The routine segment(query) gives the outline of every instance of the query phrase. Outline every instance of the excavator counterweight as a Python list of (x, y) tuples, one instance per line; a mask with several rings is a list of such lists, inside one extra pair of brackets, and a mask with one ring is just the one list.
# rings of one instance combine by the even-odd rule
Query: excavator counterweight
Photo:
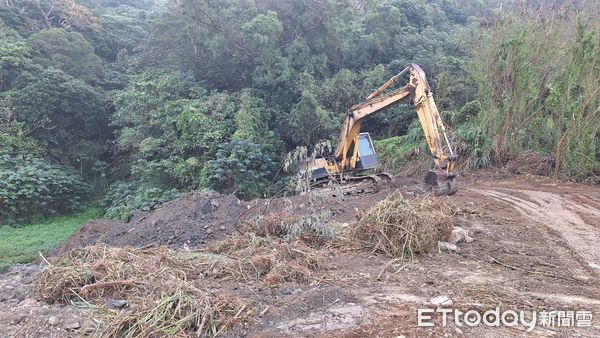
[[(371, 185), (374, 189), (357, 189), (363, 192), (369, 190), (377, 191), (382, 183), (390, 180), (391, 175), (384, 173), (378, 173), (371, 175), (359, 175), (367, 170), (379, 167), (379, 162), (369, 134), (361, 131), (362, 124), (366, 118), (408, 99), (415, 108), (429, 148), (434, 159), (434, 167), (425, 175), (425, 183), (432, 188), (432, 192), (437, 195), (453, 195), (458, 189), (458, 182), (455, 170), (457, 158), (453, 151), (424, 72), (418, 65), (412, 64), (391, 78), (364, 99), (365, 100), (350, 108), (345, 117), (335, 152), (326, 158), (319, 158), (299, 165), (302, 173), (310, 172), (312, 179), (319, 185), (324, 185), (333, 180), (341, 183), (361, 181)], [(409, 82), (401, 88), (385, 93), (387, 89), (398, 82), (405, 73), (410, 73)]]

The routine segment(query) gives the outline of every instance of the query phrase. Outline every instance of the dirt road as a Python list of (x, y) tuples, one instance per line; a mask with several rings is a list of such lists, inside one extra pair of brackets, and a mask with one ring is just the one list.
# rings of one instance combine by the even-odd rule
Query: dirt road
[[(384, 337), (411, 336), (571, 336), (600, 337), (600, 188), (568, 183), (556, 183), (544, 178), (516, 178), (479, 181), (464, 176), (461, 191), (448, 199), (458, 207), (454, 223), (469, 231), (474, 239), (472, 243), (460, 243), (458, 251), (418, 256), (413, 263), (391, 262), (388, 258), (354, 250), (331, 248), (326, 250), (326, 271), (318, 273), (309, 284), (292, 284), (277, 288), (252, 287), (236, 285), (222, 286), (232, 292), (241, 292), (265, 305), (265, 312), (248, 327), (237, 327), (229, 331), (229, 336), (274, 337), (286, 336), (349, 337), (377, 336)], [(83, 328), (68, 328), (70, 318), (85, 318), (85, 312), (72, 306), (57, 306), (35, 301), (31, 278), (36, 270), (26, 266), (0, 277), (0, 332), (5, 336), (77, 336)], [(473, 309), (481, 313), (493, 309), (523, 311), (530, 321), (536, 310), (537, 325), (530, 333), (524, 325), (497, 327), (458, 325), (449, 317), (447, 325), (443, 327), (441, 313), (433, 313), (433, 327), (417, 327), (417, 309), (436, 309), (431, 300), (435, 298), (446, 300), (446, 308), (465, 312)], [(380, 193), (369, 199), (352, 198), (345, 202), (350, 208), (331, 209), (335, 222), (349, 222), (375, 202), (387, 195), (390, 191)], [(574, 321), (565, 320), (560, 327), (556, 316), (554, 325), (543, 326), (540, 320), (543, 311), (565, 311), (554, 313), (569, 318), (570, 310)], [(15, 286), (22, 278), (28, 281), (23, 291), (15, 292)], [(591, 314), (590, 326), (575, 326), (587, 323)], [(56, 317), (58, 322), (54, 324), (50, 317)], [(581, 321), (575, 322), (575, 313)]]
[[(595, 337), (600, 336), (600, 243), (600, 189), (577, 184), (559, 184), (543, 178), (514, 178), (509, 180), (467, 181), (457, 195), (450, 198), (462, 211), (457, 216), (457, 223), (470, 231), (475, 239), (472, 244), (461, 244), (457, 253), (444, 253), (420, 257), (413, 265), (393, 264), (379, 281), (375, 280), (388, 260), (359, 253), (337, 253), (327, 277), (332, 283), (322, 290), (308, 290), (306, 295), (299, 297), (297, 306), (310, 308), (316, 293), (322, 295), (322, 305), (286, 321), (276, 317), (270, 322), (266, 320), (265, 328), (275, 324), (277, 329), (257, 330), (257, 336), (275, 336), (282, 332), (295, 335), (336, 336), (356, 337), (369, 336), (385, 337), (434, 335), (467, 336), (572, 336)], [(417, 328), (417, 308), (432, 308), (431, 299), (439, 296), (448, 297), (453, 304), (447, 307), (464, 311), (475, 310), (481, 313), (491, 309), (523, 311), (531, 317), (535, 310), (538, 323), (531, 333), (522, 325), (512, 327), (458, 326), (449, 319), (446, 327), (442, 326), (441, 314), (433, 316), (435, 327)], [(543, 326), (540, 317), (544, 311), (569, 311), (592, 314), (591, 326), (558, 326), (558, 312), (555, 325)]]

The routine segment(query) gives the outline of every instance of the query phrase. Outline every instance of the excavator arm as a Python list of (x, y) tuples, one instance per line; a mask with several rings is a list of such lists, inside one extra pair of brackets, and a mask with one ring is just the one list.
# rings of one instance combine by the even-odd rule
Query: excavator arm
[(338, 141), (338, 145), (336, 149), (335, 156), (341, 163), (343, 169), (354, 168), (357, 156), (348, 156), (353, 154), (348, 154), (352, 149), (354, 153), (358, 148), (354, 146), (358, 143), (358, 139), (364, 120), (368, 117), (380, 111), (390, 107), (398, 103), (407, 98), (410, 94), (409, 85), (382, 96), (372, 98), (354, 106), (349, 110), (344, 120)]
[[(366, 118), (409, 98), (411, 103), (416, 109), (419, 120), (424, 132), (428, 146), (434, 158), (435, 167), (426, 174), (425, 182), (433, 187), (436, 194), (454, 194), (458, 189), (456, 180), (455, 165), (457, 158), (454, 154), (448, 139), (447, 134), (431, 92), (429, 84), (423, 71), (418, 65), (413, 64), (390, 79), (367, 97), (364, 101), (352, 107), (345, 117), (335, 153), (335, 158), (340, 171), (343, 172), (355, 169), (358, 158), (358, 145), (362, 124)], [(397, 83), (402, 76), (408, 72), (410, 73), (409, 83), (399, 89), (383, 94), (388, 88)], [(446, 144), (448, 152), (444, 151), (443, 140)]]

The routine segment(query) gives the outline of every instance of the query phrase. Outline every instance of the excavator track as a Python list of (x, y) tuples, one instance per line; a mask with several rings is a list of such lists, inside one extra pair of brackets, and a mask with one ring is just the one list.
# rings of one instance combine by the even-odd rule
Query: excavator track
[(392, 178), (392, 175), (387, 173), (378, 173), (373, 175), (355, 176), (333, 177), (329, 179), (318, 182), (312, 186), (314, 188), (318, 188), (320, 193), (330, 194), (330, 195), (335, 197), (368, 194), (375, 194), (383, 188), (387, 187)]

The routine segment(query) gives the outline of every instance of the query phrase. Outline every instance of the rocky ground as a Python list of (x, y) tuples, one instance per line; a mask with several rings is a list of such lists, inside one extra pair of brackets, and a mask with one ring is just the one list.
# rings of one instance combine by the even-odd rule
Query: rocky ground
[[(309, 284), (288, 283), (275, 288), (231, 283), (220, 285), (222, 289), (258, 301), (264, 309), (256, 320), (249, 325), (234, 327), (224, 335), (257, 337), (310, 336), (361, 337), (366, 336), (528, 336), (526, 335), (600, 337), (600, 228), (600, 189), (580, 184), (562, 183), (535, 176), (501, 177), (491, 171), (462, 177), (462, 188), (448, 200), (456, 206), (455, 224), (467, 230), (474, 240), (470, 243), (459, 243), (457, 251), (446, 251), (417, 256), (413, 263), (392, 261), (388, 258), (366, 252), (333, 246), (323, 249), (326, 270), (313, 275)], [(101, 241), (114, 245), (142, 246), (157, 243), (184, 250), (193, 249), (235, 233), (255, 216), (285, 210), (293, 214), (322, 215), (321, 220), (333, 226), (343, 226), (354, 221), (376, 202), (397, 189), (407, 196), (419, 193), (411, 182), (397, 183), (393, 188), (368, 196), (349, 197), (345, 200), (328, 197), (302, 197), (244, 202), (229, 196), (190, 194), (150, 214), (139, 215), (127, 224), (99, 221), (88, 224), (56, 253), (65, 252), (74, 247)], [(36, 275), (43, 268), (38, 263), (15, 267), (0, 277), (0, 331), (3, 336), (35, 337), (100, 336), (100, 329), (90, 320), (93, 308), (80, 301), (69, 305), (48, 304), (38, 301), (35, 292)], [(440, 313), (433, 316), (434, 327), (417, 327), (417, 309), (439, 306), (466, 311), (475, 309), (481, 312), (499, 307), (503, 310), (532, 311), (588, 311), (592, 316), (591, 326), (545, 326), (539, 325), (529, 334), (525, 326), (497, 327), (458, 325), (451, 321), (443, 327)]]

